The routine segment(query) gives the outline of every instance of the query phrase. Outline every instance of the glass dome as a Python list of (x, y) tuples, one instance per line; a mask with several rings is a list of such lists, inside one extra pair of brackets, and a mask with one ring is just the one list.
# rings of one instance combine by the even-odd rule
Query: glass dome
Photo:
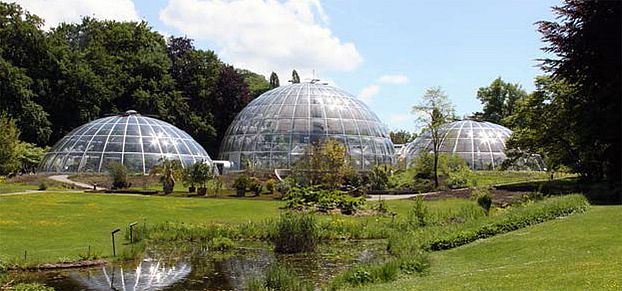
[(187, 133), (164, 121), (140, 115), (136, 111), (130, 110), (124, 114), (98, 119), (76, 128), (56, 143), (44, 157), (40, 166), (40, 171), (60, 173), (65, 172), (106, 172), (108, 163), (114, 161), (124, 164), (130, 172), (147, 174), (153, 166), (157, 164), (161, 158), (165, 158), (180, 161), (184, 167), (202, 160), (211, 163), (210, 159), (206, 151), (191, 137)]
[(385, 163), (390, 164), (393, 158), (394, 150), (386, 127), (366, 105), (354, 96), (340, 89), (327, 85), (314, 82), (306, 82), (282, 86), (266, 92), (248, 104), (236, 117), (228, 129), (220, 147), (220, 159), (232, 162), (232, 170), (243, 169), (248, 161), (257, 169), (270, 170), (277, 168), (289, 168), (293, 162), (302, 156), (310, 145), (326, 139), (334, 139), (346, 145), (354, 168), (360, 170), (368, 169), (375, 164)]
[[(503, 126), (488, 122), (480, 122), (469, 120), (463, 120), (450, 123), (442, 126), (440, 130), (442, 139), (441, 141), (440, 152), (456, 154), (464, 159), (471, 169), (477, 170), (496, 169), (506, 160), (505, 145), (506, 139), (512, 134), (511, 130)], [(417, 137), (413, 142), (405, 145), (398, 159), (404, 162), (409, 167), (414, 160), (421, 152), (428, 151), (432, 151), (432, 143), (429, 132), (424, 132), (421, 136)], [(533, 161), (526, 161), (522, 160), (521, 169), (528, 165), (531, 170), (544, 170), (544, 165), (540, 158)]]

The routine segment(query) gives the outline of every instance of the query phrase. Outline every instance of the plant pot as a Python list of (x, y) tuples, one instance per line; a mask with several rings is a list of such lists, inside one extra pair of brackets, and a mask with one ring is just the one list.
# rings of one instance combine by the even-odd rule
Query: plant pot
[(200, 195), (205, 196), (207, 193), (207, 188), (203, 187), (199, 187), (198, 190), (198, 195)]
[(189, 194), (190, 193), (194, 193), (196, 191), (196, 187), (192, 186), (191, 185), (188, 189)]

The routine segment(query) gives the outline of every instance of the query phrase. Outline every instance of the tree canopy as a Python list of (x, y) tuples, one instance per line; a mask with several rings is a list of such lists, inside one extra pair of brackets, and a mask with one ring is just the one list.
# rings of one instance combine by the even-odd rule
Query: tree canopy
[(23, 140), (42, 146), (52, 144), (74, 128), (94, 119), (134, 109), (143, 114), (154, 115), (188, 132), (213, 155), (217, 154), (219, 140), (235, 115), (251, 100), (271, 87), (265, 78), (248, 70), (236, 69), (222, 62), (214, 52), (195, 48), (191, 39), (173, 36), (166, 39), (144, 22), (123, 22), (100, 20), (86, 17), (79, 23), (61, 24), (47, 32), (41, 29), (43, 20), (29, 13), (16, 4), (0, 3), (0, 110), (14, 119)]
[(478, 120), (486, 121), (507, 126), (507, 122), (503, 119), (513, 114), (515, 106), (517, 100), (523, 98), (528, 94), (517, 84), (513, 84), (505, 82), (499, 77), (487, 87), (480, 87), (477, 93), (477, 97), (483, 105), (483, 111), (474, 113), (474, 118)]

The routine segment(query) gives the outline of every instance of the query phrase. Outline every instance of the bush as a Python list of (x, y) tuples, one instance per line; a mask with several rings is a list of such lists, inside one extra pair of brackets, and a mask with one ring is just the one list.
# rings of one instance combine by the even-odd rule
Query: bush
[(276, 233), (274, 234), (272, 239), (275, 246), (275, 252), (280, 253), (291, 253), (310, 252), (314, 250), (319, 240), (317, 223), (314, 216), (307, 214), (287, 213), (281, 215), (276, 225)]
[(291, 177), (287, 177), (280, 181), (276, 184), (276, 190), (283, 196), (289, 193), (290, 189), (294, 187), (296, 187), (296, 183), (294, 179)]
[(414, 206), (410, 209), (407, 215), (407, 221), (408, 225), (412, 228), (422, 227), (427, 225), (429, 221), (429, 212), (428, 208), (424, 203), (423, 197), (417, 197), (414, 199), (415, 203)]
[(110, 162), (108, 165), (108, 171), (112, 180), (112, 189), (119, 189), (128, 188), (129, 184), (127, 178), (127, 174), (128, 170), (123, 164), (116, 162)]
[(455, 171), (449, 172), (446, 182), (449, 188), (453, 189), (462, 188), (473, 186), (474, 183), (471, 178), (471, 170), (465, 167)]
[(476, 200), (478, 204), (486, 213), (488, 215), (492, 206), (492, 197), (490, 191), (490, 189), (486, 188), (479, 188), (473, 190), (471, 196), (472, 194), (472, 198)]
[(241, 174), (241, 175), (237, 177), (234, 181), (233, 186), (236, 190), (236, 195), (240, 197), (244, 195), (250, 183), (250, 177), (245, 174)]
[(370, 188), (373, 190), (386, 190), (389, 186), (389, 172), (386, 166), (375, 165), (372, 169), (369, 174), (369, 178)]
[(366, 204), (366, 201), (364, 197), (352, 197), (345, 192), (340, 190), (327, 190), (317, 186), (313, 187), (293, 187), (284, 198), (286, 202), (286, 207), (292, 209), (317, 208), (317, 210), (324, 212), (337, 208), (341, 209), (342, 213), (347, 214), (351, 214)]
[(277, 182), (273, 179), (271, 178), (267, 180), (266, 179), (265, 186), (266, 190), (272, 194), (274, 194)]
[(263, 189), (263, 187), (259, 179), (255, 177), (250, 177), (248, 181), (248, 186), (249, 190), (255, 194), (255, 196), (259, 196), (261, 193)]
[(42, 181), (42, 183), (41, 181), (38, 187), (38, 190), (42, 191), (47, 190), (48, 187), (46, 183)]

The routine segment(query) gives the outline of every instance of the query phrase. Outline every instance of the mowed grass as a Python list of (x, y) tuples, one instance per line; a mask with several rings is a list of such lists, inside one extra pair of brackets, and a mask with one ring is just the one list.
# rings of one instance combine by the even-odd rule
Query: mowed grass
[[(210, 198), (190, 198), (110, 194), (68, 193), (58, 193), (49, 192), (20, 195), (0, 196), (0, 260), (24, 264), (73, 260), (79, 260), (79, 254), (85, 254), (90, 244), (92, 252), (104, 257), (112, 256), (110, 231), (116, 228), (124, 230), (129, 223), (135, 221), (152, 225), (164, 222), (173, 222), (191, 224), (225, 223), (232, 224), (245, 223), (250, 221), (258, 222), (277, 217), (282, 212), (281, 207), (285, 204), (280, 201), (231, 198), (222, 199)], [(393, 219), (389, 216), (365, 216), (319, 215), (319, 220), (328, 220), (332, 219), (363, 222), (371, 227), (379, 227)], [(433, 212), (453, 209), (475, 202), (461, 199), (442, 200), (425, 202)], [(385, 202), (390, 210), (396, 212), (398, 216), (405, 216), (415, 202), (411, 200), (395, 200)], [(117, 234), (118, 242), (123, 242), (123, 232)], [(119, 254), (125, 246), (119, 243), (117, 251)], [(375, 207), (378, 202), (370, 202), (368, 207)], [(24, 251), (27, 251), (27, 258), (23, 261)]]
[(529, 227), (503, 235), (475, 242), (459, 248), (432, 254), (432, 267), (429, 275), (421, 277), (417, 276), (408, 277), (386, 284), (367, 286), (368, 290), (618, 290), (622, 289), (622, 222), (622, 206), (593, 206), (586, 214), (579, 214)]
[[(130, 222), (137, 221), (141, 223), (153, 224), (169, 221), (195, 224), (204, 223), (241, 223), (251, 221), (258, 221), (278, 216), (282, 202), (278, 201), (257, 201), (241, 199), (225, 199), (185, 198), (127, 195), (73, 193), (35, 193), (35, 194), (0, 196), (0, 258), (13, 262), (30, 264), (40, 262), (53, 262), (61, 260), (77, 260), (80, 253), (86, 253), (90, 244), (92, 252), (105, 257), (111, 256), (111, 231), (116, 228), (124, 229)], [(124, 241), (122, 232), (117, 234), (118, 242)], [(27, 260), (23, 261), (24, 251), (27, 251)], [(125, 247), (119, 243), (121, 249)]]

